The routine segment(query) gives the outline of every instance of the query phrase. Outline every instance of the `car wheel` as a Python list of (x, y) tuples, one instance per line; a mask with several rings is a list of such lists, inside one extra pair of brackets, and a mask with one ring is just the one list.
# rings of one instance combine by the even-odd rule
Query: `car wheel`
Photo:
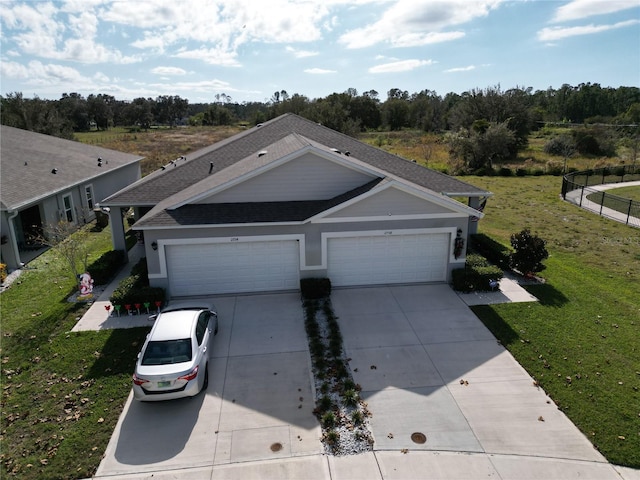
[(209, 378), (208, 364), (207, 362), (204, 375), (205, 375), (203, 385), (202, 390), (206, 390), (208, 388)]

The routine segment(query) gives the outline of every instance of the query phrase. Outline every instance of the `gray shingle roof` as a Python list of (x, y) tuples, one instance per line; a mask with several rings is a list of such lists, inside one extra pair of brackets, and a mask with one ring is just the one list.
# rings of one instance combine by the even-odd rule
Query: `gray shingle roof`
[(489, 192), (452, 177), (424, 167), (359, 141), (353, 138), (293, 114), (286, 114), (250, 129), (190, 155), (187, 161), (178, 161), (175, 166), (169, 166), (165, 171), (157, 171), (106, 199), (103, 204), (126, 206), (144, 205), (153, 206), (189, 188), (207, 177), (214, 175), (243, 160), (252, 156), (257, 157), (258, 152), (292, 134), (297, 134), (327, 147), (336, 149), (376, 168), (438, 193), (465, 196), (485, 196)]
[(329, 200), (307, 201), (266, 202), (227, 203), (211, 204), (188, 204), (175, 209), (159, 209), (155, 214), (151, 212), (136, 223), (136, 228), (144, 228), (149, 226), (166, 228), (187, 225), (215, 225), (245, 223), (282, 222), (300, 222), (340, 204), (365, 193), (385, 180), (377, 178), (361, 186)]
[[(61, 191), (114, 171), (124, 166), (140, 161), (142, 157), (46, 135), (2, 125), (0, 131), (0, 193), (2, 208), (11, 209), (19, 208)], [(98, 166), (98, 157), (102, 158), (102, 166)], [(51, 173), (56, 168), (56, 174)]]

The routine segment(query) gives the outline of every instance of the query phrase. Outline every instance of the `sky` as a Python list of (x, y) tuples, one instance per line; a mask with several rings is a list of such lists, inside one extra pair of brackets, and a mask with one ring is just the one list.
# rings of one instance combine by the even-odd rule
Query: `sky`
[(108, 94), (120, 100), (176, 94), (192, 103), (209, 103), (225, 98), (233, 102), (268, 102), (276, 91), (298, 94), (314, 99), (354, 89), (358, 95), (375, 90), (383, 102), (392, 88), (413, 93), (429, 90), (442, 95), (498, 86), (503, 90), (531, 87), (534, 91), (595, 82), (603, 87), (640, 86), (640, 0), (149, 0), (68, 0), (64, 1), (0, 0), (0, 94), (21, 92), (25, 98), (59, 99), (63, 93)]

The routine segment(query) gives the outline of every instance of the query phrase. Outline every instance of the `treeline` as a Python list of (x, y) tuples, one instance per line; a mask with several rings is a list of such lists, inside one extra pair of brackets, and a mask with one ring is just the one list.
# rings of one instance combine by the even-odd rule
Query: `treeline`
[[(444, 97), (429, 89), (414, 93), (395, 88), (388, 91), (383, 101), (374, 89), (360, 94), (353, 87), (342, 93), (333, 93), (324, 98), (312, 99), (300, 94), (289, 95), (285, 90), (275, 92), (266, 102), (235, 102), (226, 94), (215, 94), (213, 102), (192, 104), (179, 96), (162, 96), (124, 101), (105, 94), (90, 95), (86, 98), (77, 93), (63, 94), (59, 100), (27, 99), (18, 91), (0, 98), (2, 124), (72, 139), (74, 133), (93, 129), (104, 130), (120, 125), (134, 129), (147, 129), (152, 126), (258, 124), (287, 112), (297, 114), (352, 136), (364, 131), (396, 131), (404, 129), (416, 129), (428, 132), (447, 132), (446, 139), (452, 158), (460, 161), (462, 168), (471, 171), (505, 159), (514, 158), (518, 150), (525, 146), (530, 133), (546, 123), (619, 126), (617, 135), (637, 137), (640, 120), (640, 87), (602, 87), (598, 84), (587, 83), (576, 86), (564, 85), (560, 88), (535, 91), (531, 88), (514, 88), (503, 91), (499, 85), (460, 93), (448, 93)], [(594, 129), (591, 154), (606, 154), (612, 149)], [(556, 149), (566, 152), (587, 144), (583, 138), (564, 139)]]
[(597, 84), (586, 83), (576, 86), (564, 85), (559, 89), (550, 88), (533, 92), (531, 88), (515, 88), (503, 91), (499, 86), (471, 90), (461, 94), (449, 93), (443, 97), (430, 90), (413, 93), (395, 88), (388, 91), (386, 100), (380, 100), (378, 92), (371, 90), (360, 94), (351, 88), (342, 93), (334, 93), (324, 98), (314, 99), (298, 94), (289, 95), (286, 91), (275, 92), (269, 101), (236, 103), (226, 94), (215, 94), (213, 102), (190, 104), (188, 100), (177, 96), (159, 96), (155, 98), (137, 98), (132, 101), (124, 101), (107, 94), (90, 95), (86, 98), (77, 93), (63, 94), (59, 100), (47, 100), (36, 97), (28, 99), (18, 92), (0, 96), (1, 120), (3, 124), (50, 134), (69, 137), (73, 132), (88, 131), (92, 129), (104, 130), (117, 126), (148, 128), (152, 125), (222, 125), (243, 122), (254, 124), (266, 121), (283, 113), (292, 112), (346, 133), (370, 130), (399, 130), (405, 128), (419, 129), (425, 131), (455, 131), (461, 128), (469, 128), (474, 121), (503, 122), (508, 119), (511, 129), (518, 133), (522, 130), (535, 128), (535, 124), (544, 122), (630, 124), (640, 123), (640, 88), (632, 87), (604, 88)]

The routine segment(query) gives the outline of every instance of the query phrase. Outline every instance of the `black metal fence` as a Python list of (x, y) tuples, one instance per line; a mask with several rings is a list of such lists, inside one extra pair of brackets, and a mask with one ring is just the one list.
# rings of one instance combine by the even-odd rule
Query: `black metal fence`
[(608, 193), (603, 189), (597, 187), (598, 185), (619, 183), (635, 181), (640, 181), (640, 166), (630, 165), (610, 167), (569, 173), (563, 176), (562, 197), (566, 200), (595, 212), (602, 216), (606, 216), (636, 227), (640, 227), (640, 202)]

